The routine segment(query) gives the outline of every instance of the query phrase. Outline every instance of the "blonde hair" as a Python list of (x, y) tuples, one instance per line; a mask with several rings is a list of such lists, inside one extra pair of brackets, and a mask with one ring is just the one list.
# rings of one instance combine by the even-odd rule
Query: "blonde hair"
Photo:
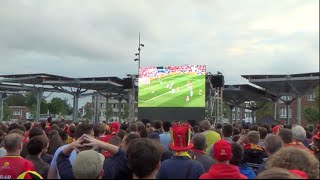
[(269, 169), (273, 167), (277, 167), (282, 168), (289, 170), (299, 170), (305, 172), (310, 179), (319, 179), (319, 162), (316, 158), (316, 157), (309, 153), (304, 150), (292, 147), (285, 147), (287, 148), (283, 148), (278, 151), (272, 156), (270, 160), (268, 160), (266, 168)]

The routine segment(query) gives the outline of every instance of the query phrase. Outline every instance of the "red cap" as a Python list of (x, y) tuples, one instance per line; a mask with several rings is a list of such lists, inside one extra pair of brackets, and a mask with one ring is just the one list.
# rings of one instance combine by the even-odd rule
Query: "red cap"
[(288, 170), (289, 172), (293, 174), (299, 178), (306, 179), (308, 179), (308, 177), (306, 173), (302, 171), (298, 170)]
[(170, 149), (174, 151), (185, 151), (191, 149), (193, 146), (194, 145), (190, 142), (191, 138), (191, 129), (189, 124), (187, 123), (185, 124), (173, 124), (171, 128), (170, 135), (171, 133), (171, 142), (169, 145)]
[(119, 127), (119, 124), (116, 122), (112, 122), (110, 125), (110, 131), (113, 135), (114, 134), (118, 133), (120, 125)]
[(223, 140), (220, 140), (214, 144), (214, 147), (213, 158), (217, 160), (222, 161), (231, 160), (232, 156), (232, 151), (231, 144), (228, 142), (222, 139)]
[(272, 128), (273, 133), (276, 135), (277, 135), (279, 131), (282, 127), (281, 125), (277, 125), (279, 126), (274, 126), (276, 127)]

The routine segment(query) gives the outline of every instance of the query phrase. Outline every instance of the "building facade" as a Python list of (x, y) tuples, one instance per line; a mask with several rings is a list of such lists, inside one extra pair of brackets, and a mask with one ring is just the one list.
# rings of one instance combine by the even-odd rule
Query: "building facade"
[[(97, 116), (100, 122), (105, 121), (114, 121), (125, 120), (129, 118), (130, 105), (126, 99), (124, 98), (120, 99), (115, 97), (109, 97), (107, 102), (107, 98), (101, 95), (99, 95), (96, 99), (96, 96), (92, 96), (93, 118), (94, 120), (96, 115)], [(135, 112), (134, 116), (136, 120), (137, 114), (137, 102), (135, 102)], [(97, 103), (96, 101), (97, 98)]]
[(11, 120), (18, 121), (22, 120), (26, 120), (26, 116), (28, 112), (29, 114), (30, 110), (25, 106), (9, 106), (10, 109), (12, 113), (11, 118)]

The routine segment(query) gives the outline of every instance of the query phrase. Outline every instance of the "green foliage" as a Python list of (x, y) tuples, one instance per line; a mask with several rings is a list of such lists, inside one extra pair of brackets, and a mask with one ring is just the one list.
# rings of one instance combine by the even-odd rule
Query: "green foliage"
[(72, 113), (72, 109), (68, 103), (67, 104), (67, 100), (66, 98), (64, 99), (59, 98), (55, 97), (55, 99), (54, 97), (48, 105), (48, 108), (51, 114), (59, 114), (61, 113), (63, 115), (69, 114), (68, 115)]
[(6, 100), (7, 105), (10, 106), (26, 106), (26, 104), (27, 100), (25, 96), (21, 94), (13, 94), (9, 96), (8, 97)]
[(37, 104), (36, 92), (35, 94), (35, 92), (31, 92), (27, 94), (26, 97), (26, 106), (30, 108), (30, 110), (32, 106)]
[(129, 114), (129, 105), (127, 104), (125, 104), (123, 109), (124, 111), (122, 114), (122, 119), (124, 119), (128, 118)]
[(85, 113), (86, 114), (82, 117), (88, 119), (92, 119), (94, 112), (92, 109), (86, 109)]
[(319, 105), (319, 98), (320, 92), (319, 85), (315, 90), (315, 99), (312, 104), (312, 106), (304, 108), (302, 112), (303, 117), (310, 123), (314, 124), (319, 123), (320, 118)]
[(3, 114), (4, 112), (3, 119), (5, 121), (7, 121), (11, 119), (12, 115), (12, 110), (10, 109), (8, 104), (6, 103), (4, 103)]
[(261, 106), (263, 107), (255, 111), (256, 120), (259, 120), (263, 118), (264, 117), (269, 116), (273, 117), (273, 103), (271, 102), (256, 102), (256, 107), (261, 107)]

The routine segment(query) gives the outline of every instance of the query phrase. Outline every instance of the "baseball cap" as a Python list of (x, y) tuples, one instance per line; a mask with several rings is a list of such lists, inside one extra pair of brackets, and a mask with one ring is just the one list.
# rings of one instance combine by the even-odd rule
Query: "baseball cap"
[(214, 144), (214, 149), (213, 158), (217, 160), (222, 161), (231, 160), (232, 156), (232, 151), (231, 144), (228, 142), (224, 140), (220, 140)]
[(103, 155), (93, 150), (87, 150), (79, 152), (75, 160), (72, 165), (72, 170), (74, 175), (76, 179), (96, 179), (101, 171), (103, 167), (104, 161), (105, 159)]

